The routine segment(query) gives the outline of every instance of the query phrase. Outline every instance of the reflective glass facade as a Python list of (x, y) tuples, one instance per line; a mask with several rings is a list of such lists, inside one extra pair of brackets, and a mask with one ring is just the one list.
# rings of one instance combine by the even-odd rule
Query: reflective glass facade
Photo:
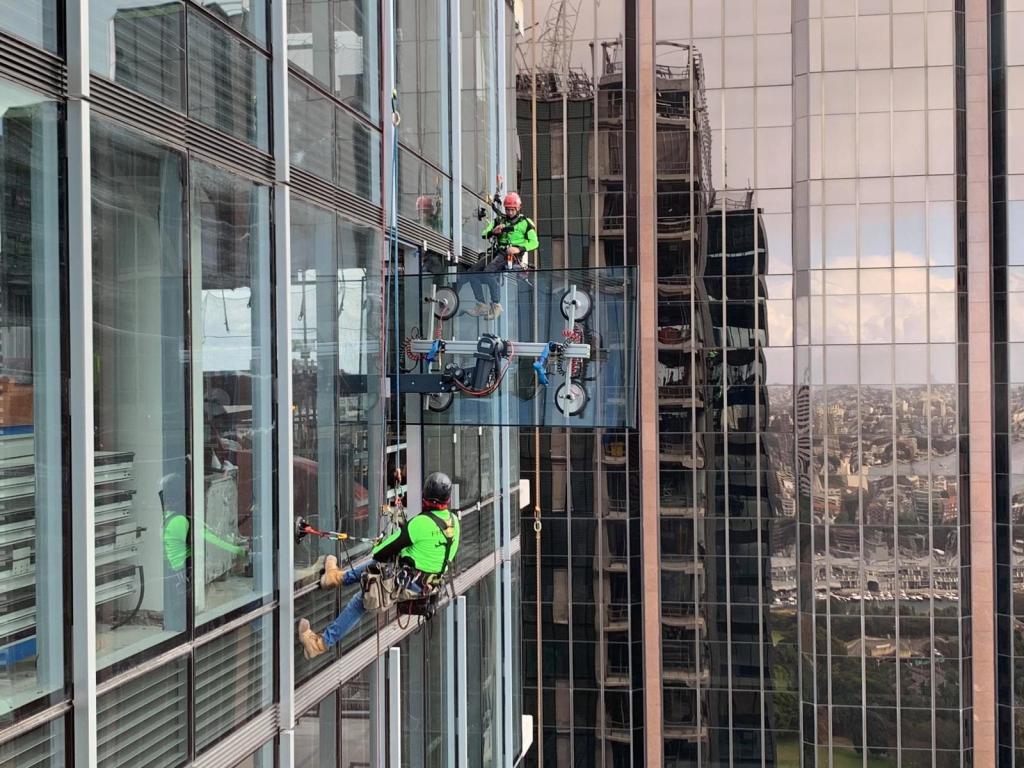
[[(639, 270), (638, 429), (594, 434), (522, 431), (523, 474), (537, 481), (542, 535), (524, 539), (524, 696), (528, 713), (542, 711), (544, 763), (689, 766), (1012, 765), (1020, 750), (1017, 547), (1014, 529), (1015, 340), (1013, 256), (1022, 231), (1015, 223), (1014, 161), (1020, 142), (1014, 97), (1024, 6), (933, 0), (791, 2), (787, 0), (630, 0), (624, 3), (526, 3), (516, 62), (521, 186), (536, 207), (544, 259), (566, 265), (636, 264)], [(967, 181), (980, 159), (992, 167)], [(968, 273), (992, 274), (983, 288)], [(992, 130), (975, 130), (969, 112)]]
[(1024, 19), (1024, 5), (1013, 2), (998, 2), (991, 5), (992, 120), (991, 124), (992, 170), (993, 269), (995, 398), (993, 430), (996, 436), (995, 464), (996, 558), (997, 584), (1006, 591), (996, 605), (998, 670), (1009, 682), (997, 691), (999, 756), (1002, 765), (1024, 764), (1024, 636), (1017, 618), (1024, 614), (1024, 575), (1020, 537), (1024, 516), (1024, 438), (1021, 429), (1024, 412), (1024, 337), (1020, 324), (1024, 314), (1024, 252), (1021, 248), (1020, 234), (1024, 229), (1024, 157), (1021, 153), (1020, 141), (1024, 112), (1024, 41), (1020, 38)]
[[(473, 424), (432, 430), (408, 414), (414, 399), (391, 394), (388, 376), (405, 339), (402, 275), (423, 272), (462, 250), (463, 205), (492, 186), (516, 137), (498, 118), (509, 87), (501, 57), (514, 47), (512, 6), (439, 0), (432, 7), (396, 0), (224, 4), (184, 0), (154, 5), (135, 2), (32, 2), (0, 5), (0, 766), (383, 766), (514, 765), (524, 749), (521, 689), (518, 432)], [(437, 469), (451, 475), (465, 537), (453, 570), (453, 588), (429, 623), (391, 611), (369, 616), (328, 654), (307, 661), (296, 639), (296, 623), (306, 617), (321, 631), (358, 589), (319, 590), (325, 556), (335, 553), (347, 567), (362, 564), (384, 523), (383, 508), (402, 502), (418, 513), (422, 478)], [(295, 535), (295, 517), (354, 538), (349, 544)], [(449, 20), (462, 20), (462, 35), (448, 36)]]

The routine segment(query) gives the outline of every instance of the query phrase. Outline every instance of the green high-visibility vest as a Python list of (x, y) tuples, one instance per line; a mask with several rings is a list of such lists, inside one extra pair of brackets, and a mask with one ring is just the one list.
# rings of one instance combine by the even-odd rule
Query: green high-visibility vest
[(504, 220), (493, 220), (488, 223), (483, 233), (485, 239), (489, 237), (496, 224), (502, 224), (505, 228), (497, 238), (498, 245), (518, 247), (528, 252), (535, 250), (539, 247), (539, 239), (535, 225), (528, 217), (520, 215), (514, 221)]
[[(441, 510), (425, 510), (411, 519), (404, 528), (412, 542), (399, 552), (399, 559), (408, 559), (418, 571), (429, 574), (442, 574), (454, 559), (459, 547), (461, 528), (459, 519), (447, 509)], [(398, 529), (373, 547), (374, 556), (402, 535), (404, 529)]]

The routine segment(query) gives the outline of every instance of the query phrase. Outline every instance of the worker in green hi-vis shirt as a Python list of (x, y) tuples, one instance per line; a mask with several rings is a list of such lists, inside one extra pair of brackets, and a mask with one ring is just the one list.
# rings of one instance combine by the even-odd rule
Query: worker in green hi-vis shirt
[[(190, 522), (184, 513), (185, 507), (184, 479), (181, 475), (176, 473), (163, 476), (159, 493), (163, 515), (163, 542), (165, 573), (164, 584), (164, 628), (173, 631), (183, 631), (186, 627), (187, 561), (190, 554), (189, 539)], [(245, 556), (249, 553), (247, 548), (219, 536), (204, 525), (202, 534), (205, 541), (236, 556)]]
[[(396, 562), (412, 570), (417, 576), (406, 588), (418, 595), (445, 576), (458, 551), (461, 527), (458, 516), (448, 508), (452, 490), (452, 481), (444, 472), (433, 472), (426, 478), (421, 495), (422, 510), (390, 535), (378, 541), (371, 550), (371, 559), (347, 572), (341, 569), (335, 556), (328, 556), (320, 583), (322, 589), (330, 589), (361, 582), (363, 574), (380, 563)], [(319, 634), (315, 633), (307, 619), (301, 619), (298, 625), (298, 636), (306, 659), (311, 659), (324, 653), (355, 628), (366, 612), (363, 590), (354, 594), (340, 614)]]

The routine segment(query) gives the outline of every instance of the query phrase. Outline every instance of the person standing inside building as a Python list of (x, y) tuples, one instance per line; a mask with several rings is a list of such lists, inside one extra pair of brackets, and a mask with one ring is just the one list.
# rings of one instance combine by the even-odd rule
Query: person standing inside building
[[(422, 492), (422, 511), (374, 546), (369, 561), (346, 572), (341, 569), (335, 556), (328, 556), (320, 583), (323, 590), (359, 583), (366, 572), (382, 563), (396, 563), (411, 569), (414, 575), (406, 589), (416, 594), (438, 582), (448, 570), (458, 551), (460, 539), (460, 521), (448, 508), (452, 487), (451, 479), (443, 472), (434, 472), (427, 477)], [(321, 655), (355, 628), (366, 611), (364, 593), (361, 589), (321, 634), (314, 633), (309, 621), (303, 617), (298, 623), (298, 637), (307, 660)]]
[[(528, 254), (540, 247), (536, 226), (531, 219), (522, 214), (522, 200), (516, 192), (510, 192), (503, 199), (504, 215), (489, 221), (483, 232), (483, 239), (493, 240), (492, 258), (488, 260), (483, 258), (470, 270), (471, 274), (466, 280), (471, 286), (478, 305), (469, 314), (493, 319), (501, 314), (500, 291), (497, 273), (511, 268), (526, 268), (528, 264)], [(486, 303), (483, 288), (485, 284), (490, 294), (490, 303)]]
[[(191, 551), (189, 539), (190, 522), (185, 513), (185, 486), (183, 476), (173, 473), (162, 477), (158, 494), (163, 516), (162, 534), (164, 557), (164, 625), (167, 630), (178, 632), (186, 629), (186, 602), (188, 575), (186, 565)], [(201, 533), (203, 541), (229, 553), (236, 558), (249, 558), (249, 550), (244, 544), (227, 540), (204, 525)]]

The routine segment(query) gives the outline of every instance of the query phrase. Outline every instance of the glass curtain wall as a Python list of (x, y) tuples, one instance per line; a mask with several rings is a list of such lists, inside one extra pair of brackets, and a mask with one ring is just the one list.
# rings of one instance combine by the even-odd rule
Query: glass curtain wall
[(201, 399), (201, 411), (193, 405), (193, 428), (202, 441), (202, 483), (195, 482), (193, 518), (197, 531), (194, 598), (198, 623), (273, 593), (272, 531), (272, 358), (270, 292), (270, 190), (218, 169), (195, 161), (190, 168), (191, 283), (193, 315), (199, 307), (198, 338), (192, 338), (192, 403)]
[(498, 765), (500, 751), (501, 725), (498, 719), (501, 709), (498, 699), (495, 633), (496, 625), (496, 576), (486, 578), (467, 592), (467, 678), (465, 682), (467, 694), (468, 740), (468, 764), (485, 768)]
[[(448, 708), (450, 704), (447, 689), (448, 666), (447, 657), (447, 639), (444, 632), (437, 628), (429, 633), (417, 633), (401, 643), (402, 681), (401, 701), (402, 709), (402, 765), (411, 768), (444, 768), (448, 763)], [(444, 616), (438, 615), (437, 619), (443, 622)]]
[(1024, 326), (1024, 156), (1021, 146), (1024, 121), (1024, 5), (1013, 0), (1003, 0), (990, 5), (993, 100), (992, 123), (993, 282), (995, 390), (996, 474), (995, 481), (997, 528), (997, 597), (1004, 593), (1010, 599), (997, 599), (999, 681), (1009, 679), (1012, 685), (999, 685), (999, 712), (1001, 759), (1008, 765), (1024, 765), (1024, 632), (1018, 622), (1024, 615)]
[[(528, 476), (542, 512), (541, 552), (536, 551), (534, 536), (526, 526), (522, 559), (524, 711), (535, 712), (538, 684), (544, 697), (544, 762), (608, 766), (630, 764), (641, 744), (642, 710), (635, 701), (643, 680), (640, 583), (638, 430), (596, 430), (590, 433), (543, 429), (537, 443), (533, 429), (521, 431), (521, 472)], [(526, 214), (535, 220), (541, 244), (535, 260), (542, 269), (624, 265), (635, 259), (635, 251), (627, 257), (625, 154), (631, 129), (624, 104), (634, 96), (633, 71), (626, 48), (628, 3), (582, 3), (577, 16), (565, 20), (563, 49), (557, 52), (543, 43), (559, 20), (560, 2), (526, 4), (523, 36), (515, 54), (519, 184)], [(537, 600), (539, 599), (544, 663), (536, 669)], [(535, 571), (540, 556), (542, 594), (537, 595)]]
[(496, 121), (497, 97), (494, 86), (496, 81), (496, 64), (494, 54), (495, 20), (494, 16), (496, 5), (485, 0), (463, 0), (459, 5), (461, 18), (462, 74), (462, 115), (461, 138), (463, 185), (474, 194), (489, 196), (495, 183)]
[[(294, 413), (293, 436), (294, 441), (293, 480), (295, 513), (321, 529), (343, 531), (357, 537), (376, 536), (383, 483), (378, 461), (383, 437), (378, 387), (372, 386), (379, 374), (380, 324), (379, 232), (349, 222), (329, 210), (296, 200), (292, 206), (292, 344), (291, 349)], [(317, 575), (324, 556), (336, 553), (336, 544), (309, 536), (296, 546), (296, 580)], [(357, 546), (349, 554), (358, 554)]]
[(269, 122), (268, 57), (265, 52), (265, 6), (258, 2), (252, 14), (238, 13), (232, 20), (215, 8), (210, 11), (224, 22), (218, 24), (204, 14), (177, 1), (155, 6), (131, 0), (101, 0), (90, 5), (90, 61), (93, 72), (142, 95), (263, 150), (269, 151)]
[(443, 0), (395, 0), (395, 75), (402, 120), (399, 133), (402, 144), (432, 164), (445, 171), (450, 167), (449, 105), (450, 79), (449, 70), (448, 3)]
[(0, 28), (48, 51), (56, 52), (58, 44), (58, 14), (60, 6), (55, 0), (34, 0), (24, 3), (14, 0), (4, 0), (0, 5)]
[(693, 0), (680, 4), (656, 3), (656, 131), (658, 376), (661, 518), (663, 715), (665, 761), (668, 766), (732, 764), (799, 765), (798, 672), (796, 587), (797, 545), (793, 456), (792, 179), (792, 45), (790, 4), (763, 0)]
[(187, 455), (191, 452), (189, 436), (188, 369), (181, 351), (189, 348), (186, 312), (185, 161), (181, 154), (97, 118), (92, 131), (94, 348), (96, 358), (94, 408), (95, 416), (97, 648), (100, 668), (184, 633), (188, 629), (187, 604), (191, 543)]
[(379, 0), (288, 0), (288, 20), (287, 41), (289, 61), (322, 86), (340, 102), (362, 113), (375, 124), (380, 123)]
[[(277, 528), (275, 402), (280, 376), (291, 376), (294, 509), (315, 524), (364, 538), (378, 534), (380, 503), (406, 491), (396, 472), (384, 476), (381, 459), (404, 471), (412, 445), (387, 455), (381, 398), (382, 254), (379, 3), (372, 0), (289, 3), (287, 94), (291, 108), (292, 174), (289, 285), (275, 288), (274, 217), (275, 180), (271, 168), (269, 11), (265, 0), (225, 6), (203, 0), (146, 5), (133, 0), (101, 0), (88, 6), (93, 112), (87, 135), (91, 172), (92, 390), (95, 530), (98, 765), (144, 767), (202, 762), (232, 736), (251, 737), (228, 761), (241, 766), (270, 766), (275, 760), (273, 703), (284, 696), (277, 673), (276, 547), (296, 546), (295, 589), (311, 586), (332, 546), (313, 538), (296, 545)], [(66, 250), (75, 244), (64, 202), (63, 104), (0, 79), (0, 731), (51, 705), (68, 705), (71, 604), (65, 586), (79, 550), (67, 538), (71, 457), (66, 446), (68, 389)], [(437, 0), (432, 8), (399, 0), (402, 218), (450, 236), (452, 217), (448, 4)], [(381, 696), (372, 664), (298, 719), (297, 764), (376, 766)], [(499, 764), (507, 727), (518, 737), (519, 720), (505, 723), (500, 684), (500, 581), (492, 570), (476, 586), (469, 613), (474, 765)], [(447, 660), (452, 640), (439, 616), (430, 630), (405, 641), (407, 736), (423, 748), (406, 751), (415, 764), (445, 766), (451, 757)], [(493, 559), (501, 480), (498, 430), (465, 426), (439, 461), (455, 477), (466, 518), (462, 566)], [(44, 0), (0, 2), (0, 70), (20, 66), (25, 42), (36, 47), (19, 77), (63, 93), (65, 71), (42, 52), (61, 52), (64, 8)], [(477, 2), (468, 9), (475, 107), (469, 151), (490, 185), (497, 163), (495, 11)], [(70, 711), (54, 708), (49, 722), (0, 739), (0, 767), (73, 763)], [(393, 618), (371, 617), (334, 652), (312, 662), (295, 660), (299, 687)], [(301, 594), (296, 611), (322, 626), (356, 590)], [(275, 371), (275, 290), (291, 290), (287, 371)]]
[(340, 688), (299, 717), (296, 726), (295, 768), (329, 768), (333, 766), (354, 768), (381, 764), (375, 761), (377, 717), (374, 665), (371, 665), (349, 680), (341, 684)]
[(62, 392), (66, 380), (62, 364), (64, 259), (60, 236), (63, 199), (58, 104), (0, 79), (0, 405), (0, 688), (0, 725), (9, 724), (20, 707), (65, 689), (64, 639), (65, 605), (63, 554), (66, 488)]
[(969, 734), (964, 725), (969, 677), (960, 627), (968, 594), (961, 590), (961, 452), (964, 439), (957, 342), (964, 342), (965, 280), (958, 278), (957, 191), (964, 188), (955, 130), (963, 85), (956, 72), (954, 3), (882, 3), (856, 9), (823, 8), (795, 21), (798, 30), (795, 78), (797, 113), (795, 299), (797, 473), (803, 758), (834, 765), (866, 756), (887, 765), (960, 765)]
[(195, 160), (188, 165), (189, 185), (186, 199), (184, 156), (98, 118), (93, 125), (94, 310), (96, 457), (97, 637), (101, 669), (174, 638), (189, 639), (191, 627), (268, 600), (273, 590), (272, 484), (269, 189)]

